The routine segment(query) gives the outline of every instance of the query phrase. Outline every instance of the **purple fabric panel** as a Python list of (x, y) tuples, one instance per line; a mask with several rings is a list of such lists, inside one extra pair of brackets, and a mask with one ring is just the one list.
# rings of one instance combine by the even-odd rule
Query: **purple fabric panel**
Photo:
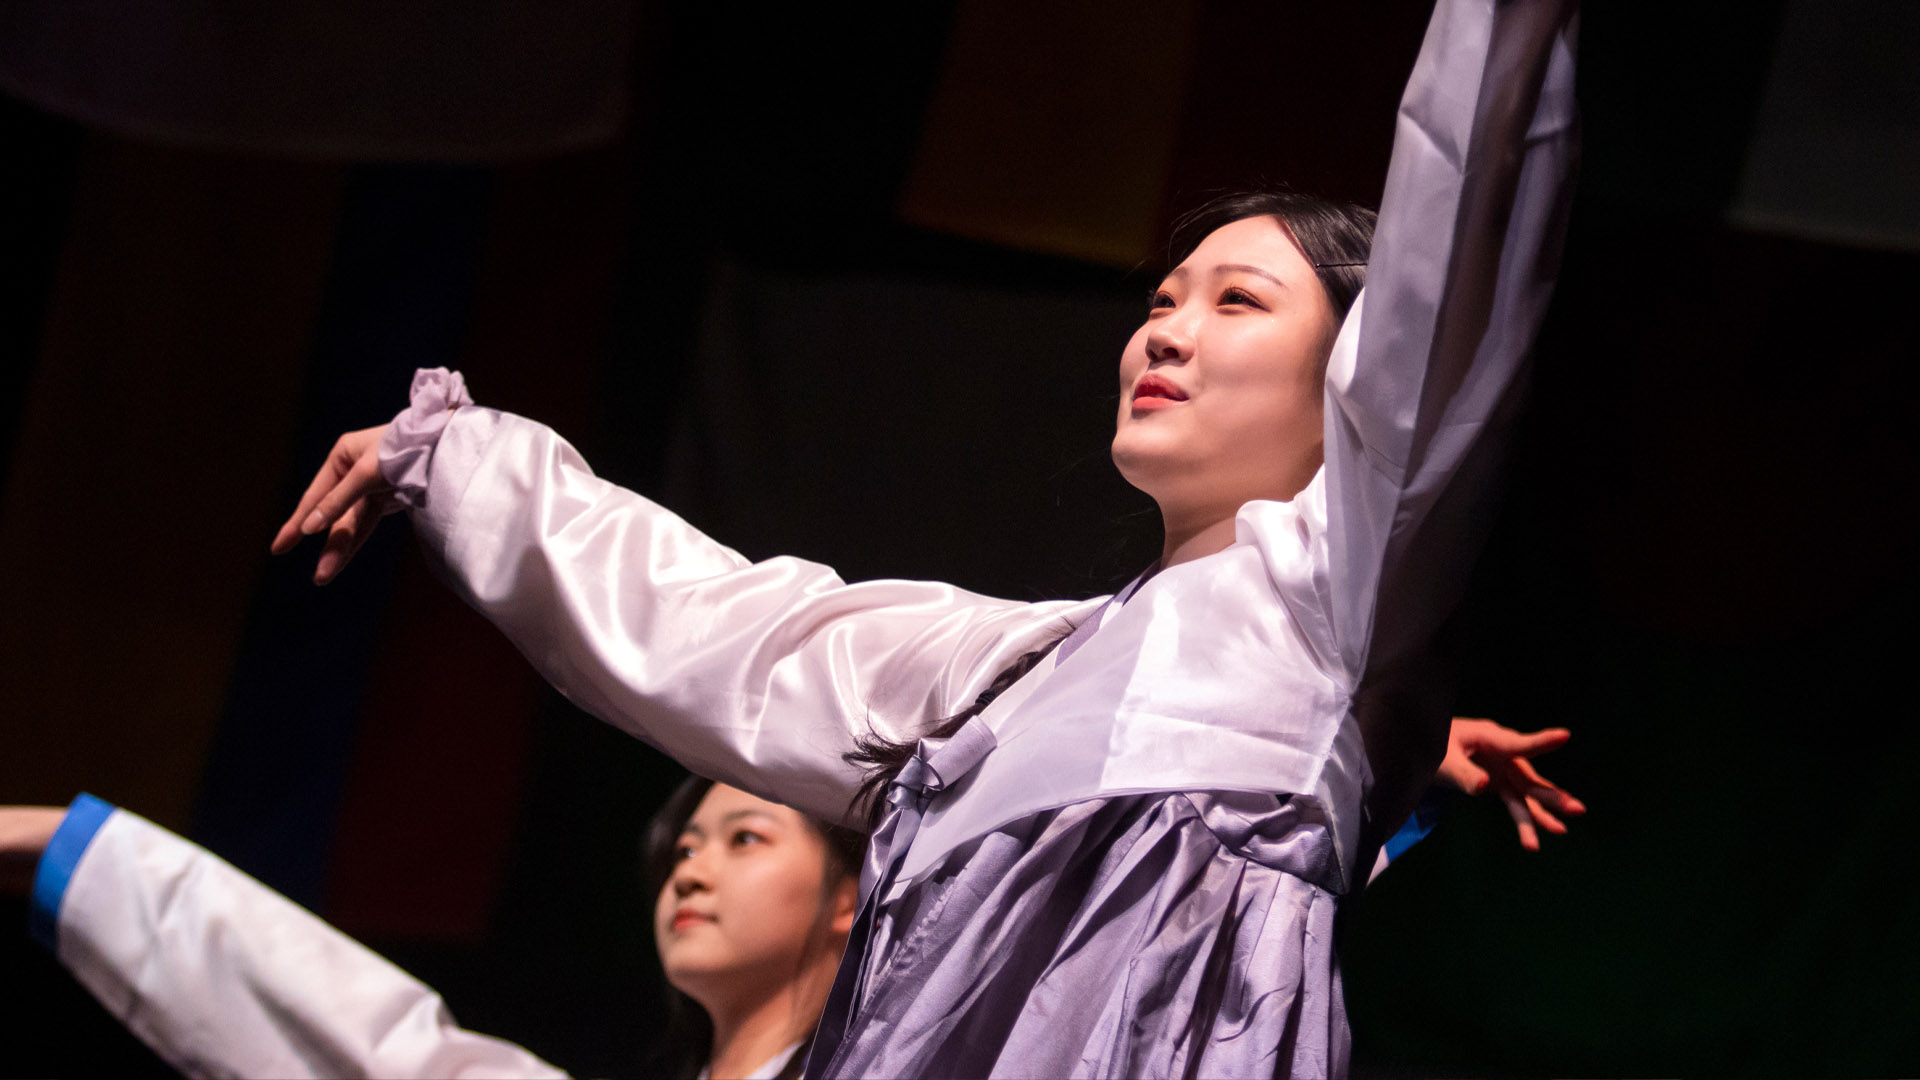
[(454, 410), (473, 403), (460, 373), (442, 367), (416, 370), (410, 392), (410, 405), (396, 416), (383, 436), (378, 448), (379, 466), (384, 477), (395, 489), (393, 497), (396, 505), (412, 509), (424, 504), (433, 452)]
[(1154, 794), (1083, 802), (1027, 818), (958, 850), (936, 871), (877, 912), (851, 1025), (830, 1060), (809, 1062), (817, 1076), (1323, 1076), (1344, 1074), (1349, 1037), (1333, 955), (1334, 894), (1321, 883), (1335, 883), (1332, 839), (1313, 800), (1253, 794)]

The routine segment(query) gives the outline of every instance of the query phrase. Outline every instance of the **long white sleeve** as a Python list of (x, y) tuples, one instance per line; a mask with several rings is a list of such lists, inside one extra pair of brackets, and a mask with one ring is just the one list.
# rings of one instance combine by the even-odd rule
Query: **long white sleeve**
[(434, 991), (306, 911), (195, 845), (124, 810), (110, 810), (69, 867), (42, 866), (41, 875), (65, 886), (45, 898), (56, 917), (56, 955), (82, 985), (164, 1059), (191, 1077), (557, 1077), (565, 1074), (516, 1045), (460, 1029)]
[(454, 413), (433, 447), (430, 472), (413, 518), (424, 543), (441, 558), (456, 589), (506, 633), (549, 681), (590, 712), (658, 746), (693, 770), (830, 821), (845, 818), (861, 775), (841, 758), (869, 730), (897, 739), (965, 706), (1013, 659), (1069, 627), (1087, 604), (1024, 604), (987, 598), (936, 582), (883, 581), (845, 584), (827, 567), (792, 557), (752, 563), (641, 496), (598, 479), (568, 443), (541, 424), (485, 409), (466, 406)]
[[(1242, 507), (1232, 548), (1158, 573), (1065, 664), (1039, 667), (982, 715), (1001, 749), (924, 819), (900, 880), (931, 868), (945, 850), (1028, 813), (1099, 795), (1162, 790), (1279, 790), (1318, 798), (1336, 824), (1342, 863), (1351, 878), (1362, 793), (1388, 828), (1406, 818), (1444, 749), (1445, 709), (1418, 698), (1429, 685), (1417, 662), (1465, 583), (1498, 440), (1485, 436), (1508, 413), (1552, 286), (1569, 198), (1574, 148), (1572, 0), (1442, 0), (1407, 88), (1366, 290), (1340, 332), (1329, 367), (1325, 468), (1296, 500)], [(839, 757), (868, 727), (896, 739), (968, 702), (1011, 660), (1090, 611), (1089, 605), (1013, 605), (927, 582), (842, 583), (828, 568), (789, 558), (751, 564), (650, 502), (598, 480), (552, 431), (514, 417), (470, 407), (453, 412), (409, 496), (420, 531), (472, 603), (507, 632), (553, 683), (590, 711), (658, 745), (693, 769), (825, 818), (843, 817), (857, 776)]]
[(1432, 636), (1457, 603), (1490, 518), (1503, 438), (1556, 277), (1571, 199), (1578, 140), (1574, 91), (1575, 0), (1446, 0), (1438, 6), (1404, 96), (1365, 290), (1342, 330), (1329, 367), (1324, 492), (1328, 605), (1339, 666), (1352, 683), (1376, 783), (1375, 808), (1387, 828), (1405, 819), (1444, 750), (1447, 701), (1432, 699), (1424, 658)]

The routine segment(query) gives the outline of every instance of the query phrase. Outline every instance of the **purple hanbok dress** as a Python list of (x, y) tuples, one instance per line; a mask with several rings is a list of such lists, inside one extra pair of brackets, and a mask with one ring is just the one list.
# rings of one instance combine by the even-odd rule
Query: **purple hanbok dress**
[(539, 424), (467, 404), (456, 375), (426, 371), (382, 447), (382, 465), (457, 587), (577, 703), (707, 775), (827, 819), (843, 818), (861, 776), (841, 757), (867, 729), (906, 741), (973, 701), (1013, 659), (1075, 626), (1062, 647), (945, 743), (925, 739), (888, 796), (892, 806), (870, 847), (861, 913), (807, 1069), (812, 1076), (1311, 1076), (1343, 1073), (1348, 1039), (1332, 942), (1336, 899), (1364, 879), (1373, 821), (1404, 820), (1442, 753), (1447, 717), (1424, 693), (1424, 643), (1456, 598), (1471, 552), (1494, 443), (1552, 288), (1575, 146), (1571, 0), (1441, 0), (1405, 96), (1366, 288), (1340, 331), (1328, 370), (1324, 469), (1295, 500), (1246, 504), (1227, 550), (1167, 569), (1121, 598), (1016, 604), (925, 581), (843, 582), (826, 567), (787, 557), (751, 563), (651, 502), (596, 479), (568, 445)]

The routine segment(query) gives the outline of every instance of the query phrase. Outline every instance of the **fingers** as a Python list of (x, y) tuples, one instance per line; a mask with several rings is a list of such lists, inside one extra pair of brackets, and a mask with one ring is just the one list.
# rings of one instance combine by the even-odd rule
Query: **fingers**
[(303, 535), (313, 535), (327, 529), (370, 494), (375, 493), (384, 481), (379, 471), (377, 455), (369, 453), (362, 455), (341, 480), (321, 497), (298, 527)]
[(1484, 791), (1491, 779), (1488, 773), (1463, 754), (1450, 754), (1443, 761), (1437, 774), (1440, 779), (1469, 795), (1476, 795)]
[(321, 586), (333, 580), (365, 542), (388, 507), (390, 489), (379, 469), (377, 448), (386, 428), (376, 427), (342, 435), (285, 523), (279, 529), (269, 549), (275, 554), (285, 554), (307, 536), (325, 532), (326, 538), (312, 578)]
[(1523, 758), (1514, 758), (1509, 762), (1514, 771), (1520, 774), (1520, 781), (1512, 785), (1518, 788), (1527, 788), (1529, 795), (1552, 803), (1560, 812), (1572, 815), (1584, 814), (1587, 810), (1583, 802), (1540, 774), (1532, 764)]
[(284, 554), (291, 549), (305, 536), (300, 527), (327, 492), (332, 489), (348, 466), (337, 466), (336, 461), (340, 448), (337, 444), (335, 451), (331, 453), (303, 494), (293, 513), (279, 529), (270, 547), (271, 552), (276, 555)]
[(1493, 754), (1514, 757), (1531, 757), (1549, 752), (1565, 744), (1571, 738), (1571, 732), (1564, 728), (1552, 728), (1530, 733), (1523, 733), (1488, 720), (1456, 717), (1452, 720), (1449, 731), (1448, 754), (1463, 752), (1470, 755)]
[(1564, 728), (1552, 728), (1530, 733), (1524, 733), (1497, 725), (1491, 725), (1486, 729), (1476, 731), (1476, 746), (1519, 757), (1531, 757), (1549, 752), (1565, 744), (1571, 738), (1571, 732)]
[(377, 448), (385, 430), (384, 426), (346, 433), (340, 437), (298, 503), (293, 513), (277, 532), (270, 549), (274, 554), (283, 554), (297, 545), (301, 538), (327, 530), (351, 507), (370, 494), (383, 494), (386, 484), (379, 470)]
[(1543, 829), (1555, 835), (1566, 835), (1569, 831), (1568, 826), (1535, 795), (1522, 795), (1513, 791), (1501, 790), (1499, 796), (1515, 825), (1520, 844), (1526, 851), (1537, 852), (1541, 850), (1539, 830)]
[(1503, 733), (1515, 736), (1512, 752), (1521, 757), (1530, 757), (1546, 753), (1565, 745), (1571, 738), (1571, 730), (1563, 728), (1551, 728), (1535, 732), (1523, 734), (1502, 729)]
[(352, 504), (340, 516), (328, 533), (313, 579), (316, 585), (324, 585), (333, 580), (365, 543), (383, 515), (384, 507), (379, 500), (369, 497)]
[(1457, 717), (1452, 721), (1446, 758), (1439, 769), (1439, 777), (1471, 794), (1491, 786), (1513, 821), (1522, 848), (1532, 853), (1541, 850), (1540, 829), (1561, 836), (1569, 831), (1560, 814), (1575, 816), (1586, 813), (1585, 804), (1540, 774), (1528, 759), (1564, 746), (1572, 736), (1567, 728), (1551, 728), (1525, 734), (1489, 720)]
[(1555, 834), (1564, 835), (1568, 831), (1566, 825), (1544, 807), (1538, 799), (1530, 795), (1523, 800), (1532, 819), (1540, 826)]
[(1499, 793), (1501, 800), (1515, 824), (1521, 846), (1529, 852), (1538, 852), (1540, 848), (1539, 838), (1532, 813), (1522, 798), (1511, 792), (1503, 790)]
[(1537, 789), (1530, 793), (1544, 803), (1551, 804), (1557, 812), (1571, 816), (1584, 815), (1587, 811), (1585, 804), (1577, 798), (1559, 788)]

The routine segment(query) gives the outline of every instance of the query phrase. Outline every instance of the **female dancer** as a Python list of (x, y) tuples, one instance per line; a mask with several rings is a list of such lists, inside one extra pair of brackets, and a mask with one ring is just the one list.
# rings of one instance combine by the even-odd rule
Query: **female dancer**
[[(789, 558), (750, 564), (652, 503), (603, 483), (547, 428), (470, 405), (458, 376), (426, 371), (394, 424), (345, 436), (273, 546), (328, 531), (317, 578), (332, 577), (390, 499), (404, 504), (459, 589), (575, 701), (709, 774), (824, 817), (845, 815), (864, 777), (849, 755), (892, 772), (862, 878), (862, 907), (809, 1063), (810, 1075), (1306, 1075), (1344, 1072), (1347, 1034), (1331, 947), (1334, 898), (1355, 885), (1382, 830), (1402, 821), (1440, 759), (1447, 716), (1434, 699), (1426, 643), (1461, 587), (1496, 441), (1551, 287), (1573, 160), (1572, 0), (1441, 0), (1407, 90), (1371, 258), (1357, 250), (1365, 225), (1334, 207), (1265, 210), (1217, 226), (1171, 272), (1122, 358), (1114, 458), (1128, 479), (1156, 498), (1167, 533), (1161, 562), (1117, 597), (1081, 603), (1015, 604), (928, 582), (843, 583), (826, 568)], [(1367, 263), (1367, 296), (1340, 313), (1341, 278)]]
[(829, 826), (735, 788), (694, 777), (685, 782), (654, 819), (647, 836), (646, 855), (656, 899), (654, 930), (663, 969), (674, 994), (667, 1043), (661, 1056), (667, 1075), (685, 1080), (732, 1077), (793, 1079), (798, 1077), (857, 910), (857, 879), (865, 837), (851, 830)]
[[(157, 1053), (188, 1076), (559, 1077), (562, 1072), (511, 1043), (458, 1028), (435, 993), (364, 947), (211, 854), (141, 818), (84, 795), (70, 807), (0, 807), (0, 863), (37, 863), (30, 914), (33, 931), (104, 1005)], [(729, 787), (693, 777), (678, 789), (649, 825), (644, 856), (656, 899), (653, 930), (671, 997), (657, 1073), (677, 1080), (797, 1078), (853, 920), (862, 837)]]

